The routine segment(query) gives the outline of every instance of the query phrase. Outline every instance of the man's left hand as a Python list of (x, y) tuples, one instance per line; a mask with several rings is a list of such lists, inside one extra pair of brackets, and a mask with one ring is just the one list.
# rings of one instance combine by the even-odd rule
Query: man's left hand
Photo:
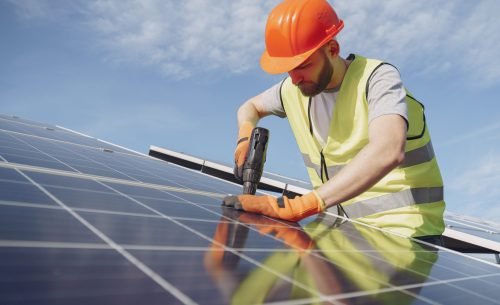
[(313, 191), (307, 194), (290, 199), (285, 196), (277, 198), (272, 196), (239, 195), (237, 196), (228, 196), (223, 199), (223, 205), (250, 212), (261, 214), (275, 218), (296, 222), (307, 217), (321, 212), (325, 209), (325, 205), (323, 201), (315, 191)]

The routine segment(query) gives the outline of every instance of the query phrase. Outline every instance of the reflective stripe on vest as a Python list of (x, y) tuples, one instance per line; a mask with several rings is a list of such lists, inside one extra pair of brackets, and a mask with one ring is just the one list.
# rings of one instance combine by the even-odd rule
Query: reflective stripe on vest
[[(405, 157), (403, 162), (399, 166), (399, 168), (404, 168), (419, 164), (430, 161), (435, 157), (435, 156), (431, 140), (425, 145), (411, 151), (405, 152)], [(315, 170), (319, 177), (321, 177), (321, 165), (316, 164), (312, 162), (311, 158), (306, 154), (302, 154), (303, 159), (306, 167), (312, 168)], [(345, 165), (334, 165), (332, 166), (328, 166), (327, 169), (328, 175), (330, 178), (336, 175)]]
[(443, 200), (443, 187), (430, 187), (428, 188), (413, 188), (404, 190), (399, 192), (391, 193), (376, 197), (356, 202), (343, 207), (349, 217), (358, 218), (390, 210), (409, 206), (417, 204), (431, 203)]
[[(316, 165), (318, 164), (313, 163), (308, 154), (302, 154), (303, 159), (306, 166), (306, 167), (313, 168), (319, 177), (321, 177), (321, 165)], [(334, 166), (329, 166), (327, 167), (328, 177), (332, 177), (336, 175), (345, 165), (336, 165)]]
[(430, 140), (427, 144), (419, 148), (415, 149), (411, 151), (405, 152), (405, 157), (403, 162), (399, 166), (400, 168), (404, 168), (419, 164), (430, 161), (435, 157), (433, 148), (432, 143)]

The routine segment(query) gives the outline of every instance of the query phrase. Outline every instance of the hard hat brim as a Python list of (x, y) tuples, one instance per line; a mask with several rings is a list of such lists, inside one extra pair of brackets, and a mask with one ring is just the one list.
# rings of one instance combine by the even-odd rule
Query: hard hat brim
[(299, 66), (301, 64), (318, 49), (323, 45), (318, 46), (304, 53), (291, 57), (274, 57), (270, 55), (266, 49), (262, 54), (260, 62), (261, 68), (266, 72), (270, 74), (279, 74), (288, 72)]
[(327, 36), (326, 36), (324, 40), (315, 47), (303, 53), (290, 57), (274, 57), (270, 55), (266, 49), (263, 53), (261, 57), (260, 64), (263, 70), (270, 74), (277, 74), (289, 72), (300, 65), (316, 51), (338, 34), (338, 33), (343, 27), (343, 22), (341, 19), (339, 26)]

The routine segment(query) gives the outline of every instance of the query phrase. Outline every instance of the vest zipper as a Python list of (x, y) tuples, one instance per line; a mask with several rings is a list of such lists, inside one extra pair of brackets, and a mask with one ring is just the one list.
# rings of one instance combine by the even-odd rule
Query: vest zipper
[[(323, 183), (327, 182), (329, 179), (329, 177), (326, 162), (323, 152), (324, 147), (320, 150), (321, 164), (321, 168), (320, 166), (321, 174), (320, 178)], [(308, 116), (310, 133), (314, 140), (313, 126), (312, 124), (311, 111), (312, 97), (309, 98), (308, 111)], [(338, 203), (337, 207), (337, 211), (338, 215), (344, 216), (347, 218), (349, 218), (342, 205)]]
[(314, 136), (313, 133), (313, 129), (311, 115), (311, 109), (312, 101), (312, 97), (309, 97), (308, 110), (309, 129), (311, 134), (311, 136), (315, 137)]
[[(323, 151), (324, 147), (323, 147), (319, 153), (320, 153), (321, 161), (321, 173), (320, 177), (323, 183), (324, 183), (329, 180), (329, 178), (327, 170), (325, 158), (322, 151)], [(313, 124), (312, 123), (311, 113), (312, 97), (309, 97), (308, 106), (308, 115), (309, 127), (310, 133), (314, 140)]]
[[(324, 183), (328, 181), (329, 179), (329, 175), (328, 175), (326, 163), (324, 155), (321, 149), (320, 153), (321, 161), (321, 178), (323, 182)], [(326, 180), (324, 178), (325, 176)]]
[[(322, 181), (324, 183), (329, 180), (328, 174), (327, 171), (325, 159), (322, 151), (325, 148), (321, 148), (320, 154), (321, 160), (321, 167), (320, 169), (321, 173), (320, 178)], [(314, 140), (313, 124), (312, 123), (311, 113), (312, 97), (309, 97), (308, 106), (308, 113), (309, 129), (310, 133)], [(326, 179), (325, 181), (325, 177), (326, 175)]]

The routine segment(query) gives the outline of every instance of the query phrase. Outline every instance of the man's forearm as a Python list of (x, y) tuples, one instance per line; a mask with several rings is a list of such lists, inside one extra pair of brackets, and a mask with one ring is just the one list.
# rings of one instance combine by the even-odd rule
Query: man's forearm
[(325, 203), (327, 208), (348, 200), (357, 196), (366, 191), (380, 180), (388, 173), (402, 162), (404, 158), (404, 147), (406, 139), (406, 124), (400, 116), (387, 116), (376, 121), (370, 128), (370, 143), (365, 146), (340, 172), (316, 190)]
[(359, 152), (357, 156), (336, 175), (323, 185), (316, 190), (325, 203), (327, 208), (355, 197), (366, 191), (375, 184), (394, 168), (399, 164), (395, 162), (385, 162), (377, 159), (377, 149), (367, 145), (363, 150)]

